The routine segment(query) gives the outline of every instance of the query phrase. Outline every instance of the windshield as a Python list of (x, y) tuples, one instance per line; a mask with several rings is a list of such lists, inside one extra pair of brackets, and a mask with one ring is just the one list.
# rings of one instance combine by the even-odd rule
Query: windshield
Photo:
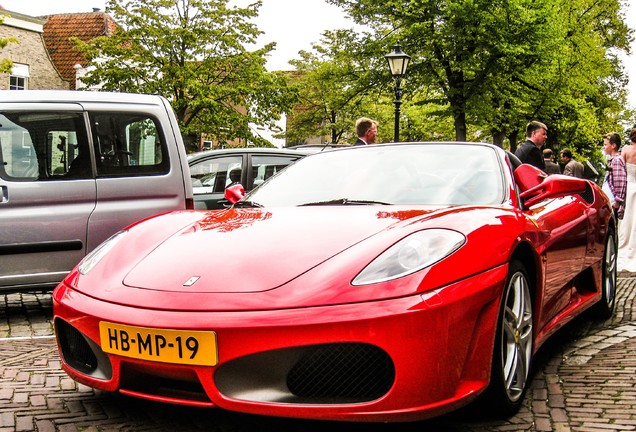
[(372, 204), (409, 205), (485, 205), (500, 204), (504, 197), (503, 179), (499, 160), (496, 151), (492, 147), (476, 144), (463, 144), (445, 143), (441, 144), (407, 144), (357, 147), (311, 155), (295, 163), (247, 196), (245, 200), (265, 206), (338, 205), (367, 205)]

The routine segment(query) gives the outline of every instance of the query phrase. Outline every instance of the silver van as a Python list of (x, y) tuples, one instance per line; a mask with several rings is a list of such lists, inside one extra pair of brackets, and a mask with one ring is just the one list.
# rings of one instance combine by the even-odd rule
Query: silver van
[(89, 252), (107, 238), (125, 226), (142, 218), (170, 210), (193, 208), (191, 180), (184, 147), (173, 110), (166, 99), (159, 96), (85, 91), (5, 91), (0, 91), (0, 291), (52, 288)]

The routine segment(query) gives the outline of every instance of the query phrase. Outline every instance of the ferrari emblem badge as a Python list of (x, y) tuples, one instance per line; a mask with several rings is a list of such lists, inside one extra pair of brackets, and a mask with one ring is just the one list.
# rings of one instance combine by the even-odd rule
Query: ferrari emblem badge
[(195, 284), (200, 278), (199, 276), (193, 276), (187, 280), (183, 285), (184, 286), (191, 286)]

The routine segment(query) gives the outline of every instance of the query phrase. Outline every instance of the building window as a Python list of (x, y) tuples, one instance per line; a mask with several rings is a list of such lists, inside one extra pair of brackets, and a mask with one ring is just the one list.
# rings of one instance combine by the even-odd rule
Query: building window
[(11, 76), (10, 79), (10, 84), (9, 89), (12, 90), (26, 90), (27, 86), (27, 78), (25, 77)]
[(12, 69), (10, 77), (9, 90), (25, 90), (28, 88), (29, 66), (24, 64), (14, 63)]

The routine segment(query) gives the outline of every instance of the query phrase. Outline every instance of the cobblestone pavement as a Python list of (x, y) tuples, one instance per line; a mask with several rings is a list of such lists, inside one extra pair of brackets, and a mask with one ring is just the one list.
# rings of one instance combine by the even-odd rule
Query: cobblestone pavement
[(431, 421), (403, 424), (358, 424), (282, 419), (238, 414), (216, 409), (204, 409), (167, 405), (96, 391), (74, 382), (62, 371), (53, 336), (50, 293), (23, 293), (0, 295), (0, 432), (37, 431), (41, 432), (156, 431), (180, 431), (246, 432), (275, 430), (281, 432), (338, 431), (414, 431), (484, 432), (523, 431), (587, 432), (592, 431), (636, 431), (636, 327), (635, 316), (636, 278), (621, 277), (615, 317), (607, 321), (592, 321), (585, 317), (578, 318), (551, 338), (534, 359), (534, 377), (523, 406), (516, 416), (503, 420), (487, 419), (484, 414), (463, 410)]

